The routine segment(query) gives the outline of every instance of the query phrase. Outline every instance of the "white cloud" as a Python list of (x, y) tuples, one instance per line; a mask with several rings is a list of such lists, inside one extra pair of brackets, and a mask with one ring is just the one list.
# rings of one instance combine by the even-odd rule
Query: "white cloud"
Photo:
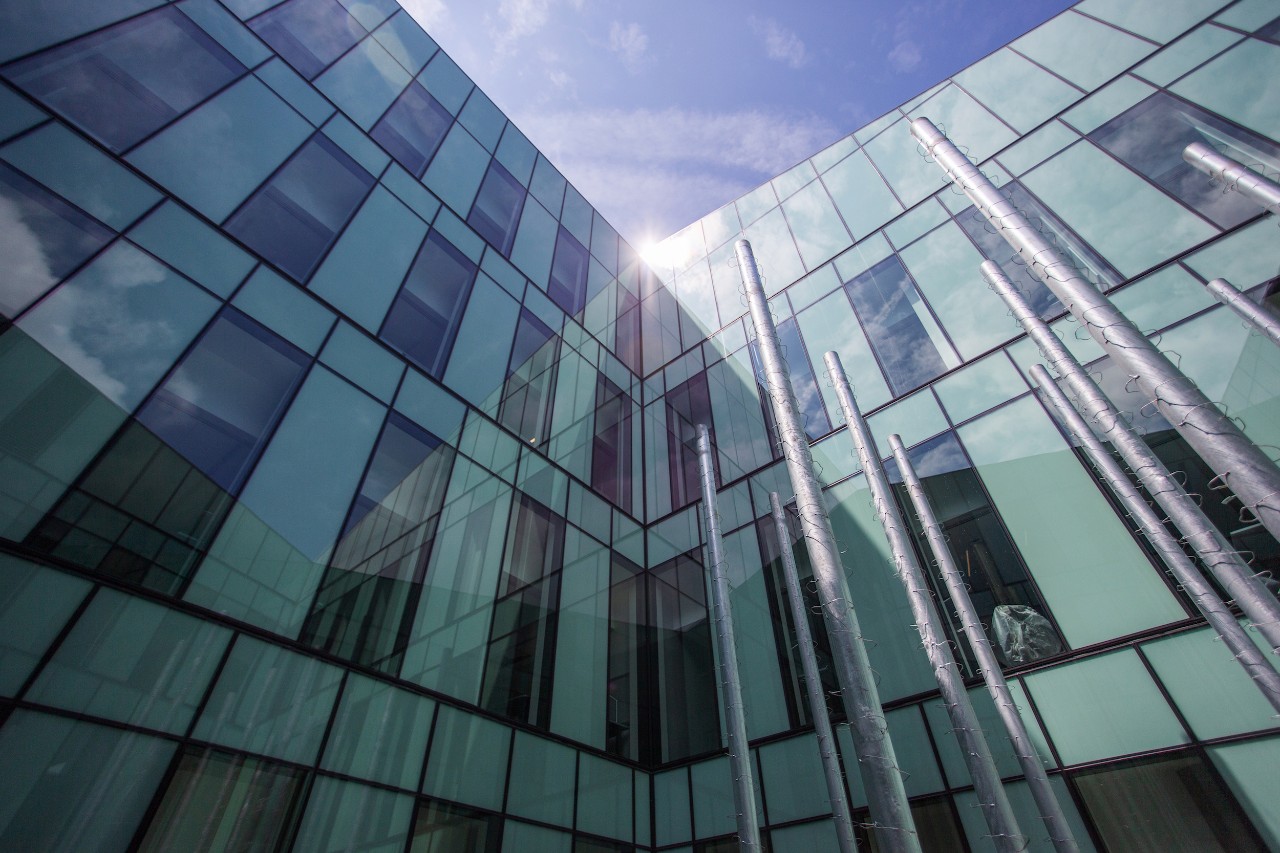
[(540, 30), (549, 20), (550, 0), (502, 0), (499, 6), (498, 15), (501, 20), (501, 27), (495, 35), (494, 50), (500, 55), (510, 53), (517, 43)]
[(400, 5), (425, 29), (429, 32), (438, 32), (444, 28), (449, 18), (450, 12), (444, 0), (400, 0)]
[(839, 133), (827, 119), (811, 114), (786, 114), (756, 110), (714, 113), (675, 109), (657, 110), (532, 111), (514, 118), (531, 140), (629, 240), (664, 237), (830, 143)]
[(782, 62), (792, 68), (798, 69), (807, 63), (809, 58), (805, 45), (796, 33), (782, 26), (776, 21), (770, 18), (761, 18), (753, 15), (748, 18), (748, 23), (755, 35), (763, 40), (768, 58)]
[(625, 65), (633, 72), (637, 70), (646, 56), (648, 45), (648, 37), (637, 23), (633, 22), (624, 26), (618, 20), (611, 23), (609, 38), (609, 44), (610, 50), (620, 57)]
[(920, 65), (922, 56), (919, 46), (911, 40), (902, 40), (895, 43), (887, 58), (891, 66), (897, 71), (901, 73), (912, 71)]

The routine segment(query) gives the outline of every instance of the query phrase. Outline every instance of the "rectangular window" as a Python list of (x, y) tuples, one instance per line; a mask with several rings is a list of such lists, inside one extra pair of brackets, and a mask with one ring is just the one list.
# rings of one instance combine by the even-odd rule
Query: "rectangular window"
[(422, 803), (414, 826), (410, 853), (498, 853), (500, 846), (501, 817), (460, 807), (427, 801)]
[(510, 253), (515, 237), (526, 195), (524, 187), (494, 159), (490, 164), (473, 205), (467, 221), (474, 229), (505, 256)]
[(1156, 93), (1089, 134), (1089, 138), (1137, 171), (1224, 229), (1232, 227), (1258, 214), (1259, 207), (1238, 193), (1228, 192), (1183, 160), (1182, 151), (1192, 142), (1199, 142), (1247, 165), (1260, 164), (1272, 174), (1280, 165), (1280, 147), (1253, 134), (1231, 125), (1204, 111), (1163, 93)]
[(375, 179), (348, 155), (322, 134), (316, 134), (226, 221), (225, 229), (301, 283), (307, 280), (373, 185)]
[(488, 710), (546, 729), (550, 724), (557, 618), (565, 539), (565, 520), (528, 496), (520, 496), (508, 524), (506, 553), (492, 621), (482, 703)]
[(651, 727), (655, 719), (650, 704), (652, 694), (648, 676), (648, 648), (646, 611), (645, 574), (640, 567), (618, 554), (612, 553), (610, 578), (606, 724), (606, 752), (634, 761), (650, 757), (653, 744)]
[(3, 75), (117, 153), (126, 150), (246, 72), (243, 65), (175, 7), (166, 7), (6, 66)]
[(641, 314), (640, 299), (619, 285), (614, 350), (615, 356), (632, 372), (638, 374), (643, 368), (641, 346)]
[(13, 318), (106, 244), (113, 235), (109, 229), (6, 165), (0, 162), (0, 212), (5, 224), (4, 246), (0, 250), (0, 262), (5, 270), (5, 285), (0, 291), (0, 314)]
[(238, 312), (229, 309), (220, 316), (139, 411), (137, 420), (230, 493), (238, 490), (300, 382), (309, 360), (305, 354)]
[[(699, 499), (701, 485), (697, 446), (696, 425), (703, 424), (709, 428), (713, 448), (716, 444), (706, 370), (698, 373), (682, 384), (668, 391), (664, 398), (666, 410), (666, 423), (672, 509), (679, 509)], [(718, 454), (713, 454), (713, 462), (717, 469), (718, 482)]]
[(499, 415), (499, 421), (531, 446), (543, 447), (549, 438), (560, 338), (547, 326), (526, 309), (522, 309), (508, 366), (508, 373)]
[[(948, 432), (912, 449), (908, 454), (947, 539), (950, 552), (970, 593), (971, 599), (998, 657), (1007, 666), (1022, 664), (1060, 653), (1065, 648), (1048, 610), (953, 432)], [(928, 546), (894, 460), (887, 461), (886, 470), (904, 517), (910, 519), (911, 531), (922, 566), (934, 565)], [(946, 629), (957, 652), (957, 662), (967, 677), (980, 674), (952, 605), (939, 606), (946, 622)], [(930, 577), (940, 602), (947, 602), (949, 598), (939, 576)]]
[(302, 641), (355, 662), (396, 674), (411, 631), (453, 459), (453, 449), (400, 415), (391, 412), (364, 477), (301, 636)]
[(597, 376), (596, 397), (595, 428), (592, 445), (591, 482), (592, 488), (616, 506), (629, 514), (632, 509), (632, 450), (633, 436), (631, 399), (602, 373)]
[[(827, 434), (832, 429), (815, 375), (795, 318), (789, 318), (777, 324), (778, 337), (786, 360), (794, 392), (807, 437), (811, 440), (815, 440)], [(752, 338), (748, 343), (766, 428), (769, 436), (772, 455), (779, 459), (779, 439), (771, 400), (763, 379), (764, 373), (756, 339)]]
[(386, 149), (402, 166), (416, 177), (421, 177), (452, 124), (453, 116), (428, 91), (415, 81), (408, 86), (370, 131), (370, 135)]
[(404, 353), (430, 375), (437, 378), (442, 375), (477, 272), (477, 266), (438, 232), (432, 231), (423, 243), (382, 328), (381, 337)]
[(716, 689), (717, 677), (714, 669), (711, 645), (712, 638), (705, 594), (704, 569), (695, 550), (671, 560), (651, 570), (651, 597), (650, 615), (654, 633), (658, 715), (661, 732), (661, 755), (655, 757), (663, 763), (720, 749)]
[(844, 284), (845, 288), (895, 396), (900, 396), (924, 384), (946, 370), (944, 361), (929, 332), (938, 328), (914, 282), (896, 256), (892, 256)]
[(577, 315), (585, 305), (588, 274), (589, 252), (562, 226), (558, 233), (552, 269), (548, 286), (548, 294), (559, 307), (571, 316)]
[(248, 25), (305, 78), (312, 79), (366, 35), (366, 31), (357, 21), (337, 0), (290, 0), (257, 16)]

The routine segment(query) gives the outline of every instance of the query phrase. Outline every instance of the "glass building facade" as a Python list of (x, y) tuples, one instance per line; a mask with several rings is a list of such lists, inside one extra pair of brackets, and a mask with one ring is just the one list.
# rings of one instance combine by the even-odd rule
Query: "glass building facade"
[[(711, 427), (761, 820), (773, 852), (835, 849), (835, 837), (780, 573), (781, 542), (768, 520), (768, 492), (788, 493), (731, 244), (746, 235), (760, 259), (925, 851), (993, 850), (820, 358), (839, 351), (878, 440), (902, 434), (998, 649), (1022, 713), (1084, 850), (1280, 851), (1278, 721), (1051, 418), (1025, 376), (1039, 355), (977, 273), (983, 257), (1000, 263), (1194, 491), (1221, 530), (1265, 572), (1280, 569), (1280, 546), (1213, 488), (1212, 474), (1148, 405), (916, 148), (908, 117), (930, 116), (1165, 350), (1262, 445), (1280, 446), (1280, 352), (1212, 300), (1201, 283), (1217, 276), (1273, 302), (1280, 262), (1275, 219), (1182, 164), (1180, 150), (1194, 140), (1274, 172), (1280, 165), (1280, 4), (1273, 0), (1087, 0), (668, 239), (652, 264), (638, 255), (393, 0), (8, 0), (0, 8), (0, 849), (18, 850), (522, 851), (732, 851), (735, 815), (708, 607), (693, 425)], [(948, 626), (1032, 851), (1050, 849), (958, 625)], [(846, 725), (837, 728), (855, 818), (866, 821), (866, 801)], [(1043, 641), (1029, 649), (1011, 642), (1005, 625), (1032, 609)], [(819, 658), (827, 657), (824, 627), (813, 617)]]

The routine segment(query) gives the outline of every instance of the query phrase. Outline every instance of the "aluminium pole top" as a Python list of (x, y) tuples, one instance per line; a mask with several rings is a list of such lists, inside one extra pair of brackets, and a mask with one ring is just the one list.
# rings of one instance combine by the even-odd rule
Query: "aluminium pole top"
[(1216, 180), (1222, 181), (1229, 189), (1233, 189), (1260, 206), (1274, 213), (1280, 213), (1280, 184), (1259, 174), (1245, 165), (1221, 154), (1204, 143), (1196, 142), (1187, 146), (1183, 152), (1183, 158), (1187, 163)]
[(1101, 347), (1130, 374), (1166, 419), (1218, 475), (1222, 483), (1238, 497), (1245, 508), (1280, 540), (1280, 468), (1144, 335), (1111, 301), (1083, 278), (1069, 259), (1037, 230), (1006, 196), (949, 140), (925, 117), (912, 120), (910, 129), (928, 153), (998, 231), (1032, 271), (1049, 288)]

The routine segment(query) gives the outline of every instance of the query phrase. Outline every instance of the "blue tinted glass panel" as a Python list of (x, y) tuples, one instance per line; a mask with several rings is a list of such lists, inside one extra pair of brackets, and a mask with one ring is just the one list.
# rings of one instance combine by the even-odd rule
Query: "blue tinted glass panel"
[(308, 359), (301, 352), (237, 312), (228, 310), (212, 326), (137, 415), (142, 423), (228, 491), (237, 490), (299, 380)]
[(0, 248), (0, 265), (6, 270), (4, 287), (0, 291), (0, 310), (7, 318), (15, 316), (108, 242), (112, 235), (110, 230), (4, 164), (0, 164), (0, 203), (6, 211), (6, 237)]
[(7, 67), (4, 75), (115, 151), (123, 151), (245, 72), (244, 66), (180, 12), (170, 7), (125, 22)]
[[(817, 380), (794, 318), (790, 318), (777, 325), (779, 339), (785, 352), (799, 409), (804, 420), (806, 432), (810, 439), (815, 439), (829, 432), (831, 428)], [(751, 353), (755, 355), (754, 340)]]
[(494, 160), (490, 165), (467, 220), (470, 225), (504, 255), (509, 255), (525, 200), (525, 190), (506, 169)]
[(371, 130), (370, 135), (412, 174), (419, 178), (454, 120), (448, 111), (418, 83), (410, 84)]
[(1235, 128), (1203, 111), (1158, 92), (1091, 133), (1089, 138), (1223, 228), (1230, 228), (1256, 215), (1258, 206), (1237, 193), (1228, 192), (1183, 160), (1182, 151), (1192, 142), (1200, 142), (1244, 163), (1264, 163), (1273, 170), (1280, 164), (1280, 148), (1246, 131)]
[(895, 255), (846, 283), (845, 287), (895, 395), (900, 395), (921, 385), (943, 372), (946, 368), (942, 358), (929, 335), (926, 323), (933, 323), (929, 313), (912, 280)]
[(307, 279), (369, 190), (374, 179), (349, 156), (324, 136), (316, 135), (232, 216), (225, 228), (300, 282)]
[(442, 372), (477, 271), (477, 266), (437, 232), (432, 231), (424, 242), (382, 329), (381, 337), (401, 351), (434, 377), (438, 378)]
[(568, 314), (575, 315), (585, 306), (589, 256), (587, 250), (562, 226), (558, 233), (554, 259), (547, 291), (549, 296)]
[(250, 26), (288, 62), (306, 78), (312, 79), (366, 34), (365, 29), (335, 0), (291, 0), (253, 19)]

